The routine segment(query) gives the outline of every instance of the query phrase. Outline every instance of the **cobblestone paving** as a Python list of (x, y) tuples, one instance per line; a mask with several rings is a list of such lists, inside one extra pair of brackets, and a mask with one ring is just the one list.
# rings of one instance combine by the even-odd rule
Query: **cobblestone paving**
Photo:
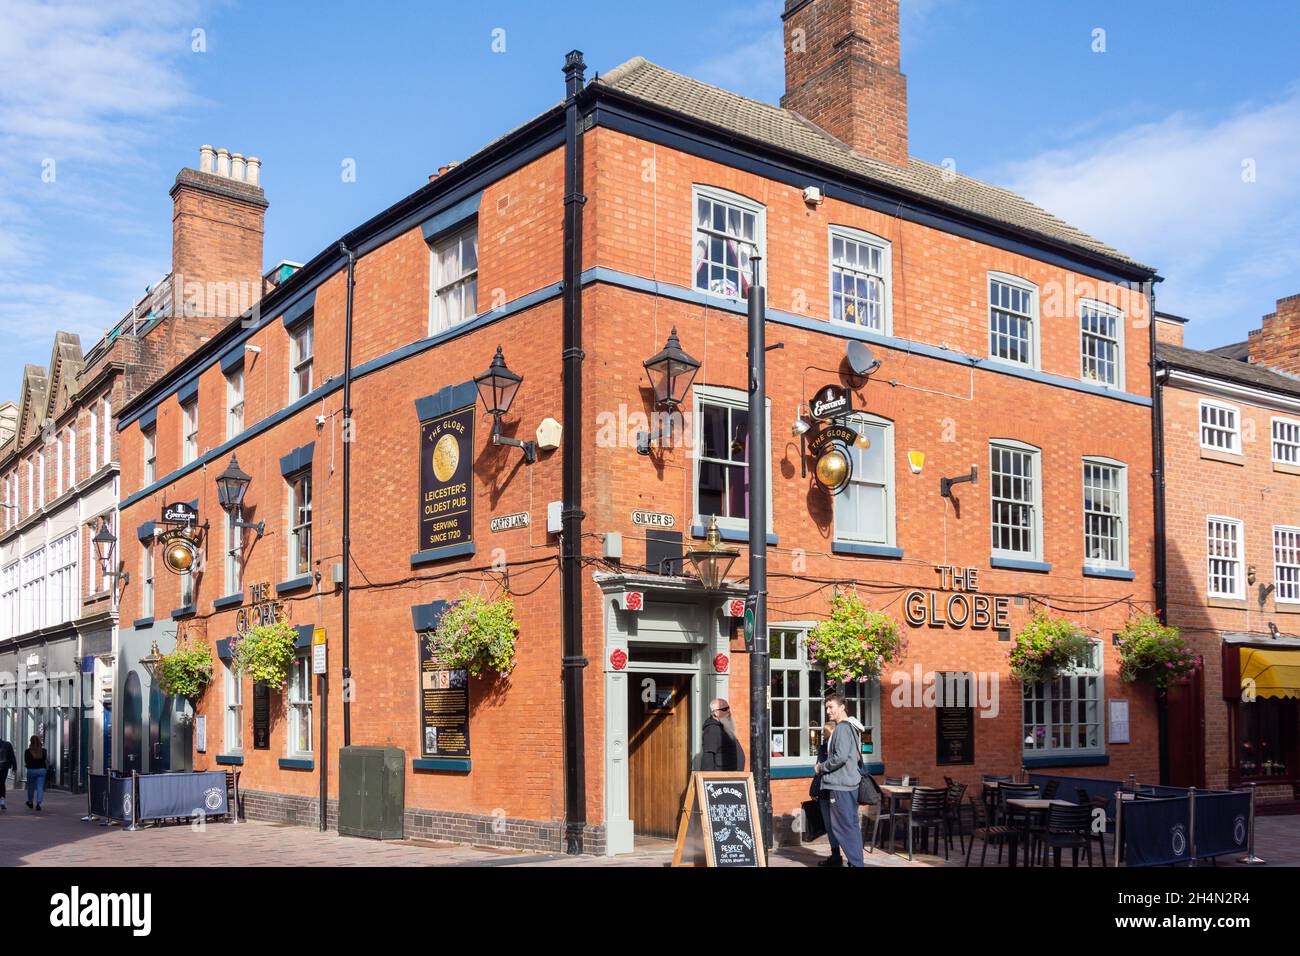
[[(413, 841), (384, 842), (344, 837), (305, 828), (256, 822), (212, 823), (199, 829), (183, 823), (132, 831), (82, 821), (85, 799), (51, 791), (40, 814), (28, 810), (21, 799), (10, 798), (8, 811), (0, 814), (0, 866), (465, 866), (668, 866), (672, 859), (672, 842), (643, 840), (633, 854), (617, 858), (575, 857)], [(1257, 821), (1256, 852), (1271, 866), (1300, 866), (1300, 816), (1260, 816)], [(965, 858), (954, 845), (950, 862), (940, 856), (920, 855), (912, 862), (901, 854), (878, 851), (865, 855), (868, 866), (906, 867), (961, 866)], [(805, 846), (779, 849), (771, 857), (772, 866), (814, 866), (827, 852), (824, 839)], [(1237, 865), (1236, 855), (1220, 859), (1219, 865)]]

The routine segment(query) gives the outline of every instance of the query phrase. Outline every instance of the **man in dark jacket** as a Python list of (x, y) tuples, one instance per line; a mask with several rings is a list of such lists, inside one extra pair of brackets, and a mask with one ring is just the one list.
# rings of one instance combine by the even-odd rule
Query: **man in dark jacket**
[(700, 771), (717, 771), (736, 772), (743, 771), (745, 766), (745, 754), (737, 738), (728, 702), (724, 698), (711, 701), (709, 718), (704, 722), (702, 729), (702, 745)]
[(16, 770), (17, 762), (14, 750), (11, 743), (5, 739), (0, 739), (0, 812), (8, 809), (5, 801), (6, 791), (6, 784), (9, 773)]

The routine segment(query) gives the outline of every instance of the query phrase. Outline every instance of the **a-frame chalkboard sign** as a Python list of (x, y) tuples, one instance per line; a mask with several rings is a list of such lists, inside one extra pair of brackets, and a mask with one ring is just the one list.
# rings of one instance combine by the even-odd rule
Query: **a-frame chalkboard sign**
[(672, 865), (741, 868), (767, 866), (752, 773), (698, 772), (692, 773), (685, 795)]

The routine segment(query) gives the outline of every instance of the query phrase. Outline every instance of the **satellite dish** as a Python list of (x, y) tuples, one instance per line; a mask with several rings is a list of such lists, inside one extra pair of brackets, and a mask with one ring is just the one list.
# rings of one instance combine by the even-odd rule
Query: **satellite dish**
[(870, 375), (879, 365), (870, 348), (864, 342), (853, 340), (847, 343), (847, 359), (850, 367), (855, 375), (864, 377)]

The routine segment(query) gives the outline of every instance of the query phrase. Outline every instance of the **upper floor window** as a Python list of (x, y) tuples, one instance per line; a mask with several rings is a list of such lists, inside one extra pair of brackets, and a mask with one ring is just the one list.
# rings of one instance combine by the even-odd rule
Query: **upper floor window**
[(67, 454), (68, 458), (67, 465), (68, 483), (70, 488), (74, 485), (77, 479), (77, 435), (75, 426), (71, 426), (68, 432)]
[(233, 438), (242, 432), (244, 428), (244, 368), (240, 366), (233, 370), (226, 376), (227, 390), (227, 422), (226, 435), (227, 439)]
[(1277, 602), (1300, 603), (1300, 528), (1288, 527), (1274, 527), (1274, 557), (1275, 567), (1274, 578)]
[(64, 483), (63, 470), (64, 466), (63, 445), (63, 436), (61, 432), (55, 436), (54, 443), (55, 477), (55, 496), (57, 497), (62, 495), (64, 488)]
[(1123, 384), (1123, 314), (1118, 310), (1099, 302), (1085, 300), (1080, 305), (1081, 343), (1081, 373), (1084, 381), (1119, 389)]
[(991, 357), (1031, 368), (1038, 368), (1038, 300), (1037, 287), (1026, 281), (1009, 275), (989, 274), (989, 349)]
[(236, 525), (237, 517), (233, 512), (225, 515), (225, 552), (224, 569), (225, 595), (232, 595), (242, 591), (242, 529)]
[(835, 540), (890, 546), (895, 542), (894, 456), (892, 423), (874, 416), (856, 415), (843, 422), (859, 432), (870, 443), (864, 448), (855, 445), (848, 450), (852, 465), (850, 480), (844, 491), (834, 497)]
[(752, 278), (752, 257), (762, 254), (765, 207), (743, 197), (710, 187), (696, 186), (694, 192), (695, 215), (693, 264), (695, 289), (733, 298), (747, 298)]
[(830, 231), (830, 271), (831, 317), (835, 321), (861, 326), (880, 333), (889, 333), (890, 283), (890, 244), (884, 240), (866, 233), (841, 227), (832, 227)]
[(306, 470), (288, 478), (289, 488), (289, 573), (296, 576), (310, 573), (312, 558), (312, 484), (310, 471)]
[(146, 486), (152, 484), (156, 480), (157, 442), (156, 425), (141, 430), (143, 447), (143, 482)]
[(454, 234), (434, 242), (431, 250), (432, 272), (429, 334), (440, 332), (475, 317), (477, 313), (477, 276), (478, 254), (477, 222)]
[(1041, 560), (1042, 552), (1040, 451), (1034, 447), (1017, 442), (1002, 441), (990, 443), (992, 549), (994, 556), (1022, 559)]
[(1200, 443), (1202, 448), (1233, 453), (1241, 453), (1240, 426), (1240, 418), (1238, 409), (1232, 405), (1208, 399), (1202, 399), (1199, 406), (1200, 422)]
[(1100, 459), (1085, 459), (1083, 463), (1084, 531), (1084, 548), (1085, 564), (1113, 568), (1126, 568), (1128, 563), (1126, 467), (1121, 464)]
[[(736, 390), (697, 385), (695, 389), (696, 405), (696, 444), (694, 512), (697, 524), (707, 525), (710, 517), (716, 517), (721, 529), (744, 530), (748, 528), (748, 501), (749, 479), (748, 451), (751, 425), (746, 394)], [(769, 481), (768, 511), (770, 524), (771, 502)]]
[(289, 330), (291, 371), (290, 372), (290, 401), (296, 400), (308, 394), (313, 389), (314, 324), (310, 313), (307, 318)]
[(103, 444), (103, 461), (106, 465), (112, 461), (112, 424), (111, 401), (106, 395), (102, 402)]
[(153, 541), (151, 537), (141, 541), (141, 560), (140, 569), (141, 579), (140, 610), (142, 618), (149, 618), (154, 616), (155, 601), (155, 586)]
[(97, 408), (92, 406), (89, 415), (90, 420), (89, 453), (89, 474), (93, 475), (99, 468), (98, 453), (100, 441), (99, 436), (99, 418)]
[(195, 398), (182, 405), (182, 464), (188, 464), (196, 460), (198, 456), (199, 441), (198, 430), (198, 400)]
[(1090, 645), (1088, 658), (1063, 671), (1052, 680), (1027, 683), (1022, 688), (1022, 739), (1024, 753), (1099, 753), (1104, 751), (1102, 701), (1102, 657), (1100, 643), (1093, 641)]
[(1211, 597), (1233, 599), (1242, 599), (1246, 596), (1242, 563), (1242, 522), (1236, 519), (1208, 516), (1207, 523), (1208, 592)]
[(36, 489), (37, 507), (43, 507), (45, 503), (46, 469), (46, 456), (43, 450), (37, 453)]
[(1272, 418), (1272, 458), (1274, 462), (1293, 465), (1300, 465), (1300, 421), (1282, 418)]
[(34, 493), (35, 487), (35, 475), (34, 466), (32, 460), (28, 459), (25, 463), (27, 492), (26, 499), (27, 508), (26, 509), (29, 515), (34, 512), (36, 506)]

